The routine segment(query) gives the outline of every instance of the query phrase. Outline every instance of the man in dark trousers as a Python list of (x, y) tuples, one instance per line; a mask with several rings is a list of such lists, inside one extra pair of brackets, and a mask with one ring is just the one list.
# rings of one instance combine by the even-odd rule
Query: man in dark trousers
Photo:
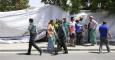
[(92, 43), (90, 41), (90, 21), (88, 24), (88, 43)]
[(108, 22), (103, 22), (103, 24), (99, 27), (100, 37), (100, 42), (99, 53), (102, 53), (102, 48), (103, 44), (105, 44), (108, 52), (109, 54), (110, 51), (108, 39), (108, 34), (111, 39), (111, 36), (108, 25), (106, 23)]
[[(30, 18), (29, 21), (30, 24), (28, 28), (30, 35), (29, 46), (28, 50), (27, 55), (31, 55), (31, 50), (32, 46), (37, 49), (40, 53), (40, 56), (42, 54), (42, 50), (35, 44), (35, 41), (34, 41), (37, 35), (36, 26), (33, 25), (33, 19)], [(26, 34), (26, 33), (25, 32), (25, 34)]]
[(76, 20), (75, 29), (76, 27), (76, 44), (78, 45), (82, 45), (83, 43), (83, 37), (82, 33), (83, 31), (83, 27), (80, 23), (79, 20)]
[(64, 51), (64, 54), (68, 54), (67, 45), (66, 47), (66, 43), (67, 39), (66, 41), (67, 37), (66, 35), (67, 35), (63, 25), (62, 23), (64, 22), (60, 21), (60, 23), (58, 31), (58, 37), (60, 42), (59, 43), (60, 47), (61, 45), (61, 49), (63, 46)]

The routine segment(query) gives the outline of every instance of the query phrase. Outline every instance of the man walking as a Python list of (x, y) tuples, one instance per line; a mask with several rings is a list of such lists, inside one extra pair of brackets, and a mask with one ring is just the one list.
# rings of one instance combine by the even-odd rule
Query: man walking
[(63, 23), (64, 22), (60, 21), (59, 30), (58, 31), (58, 35), (60, 42), (61, 49), (63, 46), (64, 52), (64, 54), (68, 54), (67, 46), (66, 45), (67, 35), (65, 29), (63, 25)]
[(67, 18), (63, 18), (63, 23), (65, 30), (67, 38), (66, 45), (70, 44), (69, 43), (69, 38), (68, 40), (69, 34), (69, 22), (65, 19)]
[(99, 27), (100, 37), (100, 42), (99, 53), (102, 53), (102, 48), (103, 44), (105, 44), (107, 49), (108, 53), (110, 52), (109, 44), (107, 36), (108, 36), (108, 34), (111, 39), (111, 34), (110, 33), (108, 25), (107, 27), (107, 22), (103, 22), (103, 24)]
[[(31, 55), (31, 50), (32, 46), (37, 49), (40, 53), (40, 56), (42, 54), (42, 50), (35, 44), (35, 41), (34, 41), (37, 35), (36, 26), (33, 25), (33, 19), (29, 19), (29, 22), (30, 24), (28, 28), (30, 35), (29, 46), (28, 50), (27, 55)], [(26, 31), (25, 35), (27, 33)]]

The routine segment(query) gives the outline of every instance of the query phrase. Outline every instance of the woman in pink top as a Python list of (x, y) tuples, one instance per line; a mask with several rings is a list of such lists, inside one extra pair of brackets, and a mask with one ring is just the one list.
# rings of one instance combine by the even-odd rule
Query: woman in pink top
[(70, 46), (73, 46), (74, 48), (75, 44), (75, 22), (72, 16), (71, 19), (71, 20), (69, 28), (70, 34)]

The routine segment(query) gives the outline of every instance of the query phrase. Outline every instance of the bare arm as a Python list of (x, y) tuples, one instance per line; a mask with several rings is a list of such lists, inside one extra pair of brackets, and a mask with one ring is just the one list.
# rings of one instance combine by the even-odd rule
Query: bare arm
[(26, 31), (22, 36), (26, 35), (26, 34), (30, 32), (28, 31)]
[(99, 23), (95, 21), (95, 24), (94, 29), (96, 30), (98, 24)]
[(109, 32), (108, 30), (108, 34), (111, 39), (112, 37), (110, 30)]

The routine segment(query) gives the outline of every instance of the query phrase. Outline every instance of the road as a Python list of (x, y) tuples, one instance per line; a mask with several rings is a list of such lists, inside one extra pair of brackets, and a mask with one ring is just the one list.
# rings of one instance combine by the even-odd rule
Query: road
[(61, 52), (57, 55), (52, 55), (47, 53), (43, 53), (41, 57), (37, 52), (33, 52), (32, 55), (26, 55), (23, 53), (0, 53), (0, 60), (115, 60), (115, 52), (108, 53), (104, 52), (103, 54), (98, 54), (98, 52), (96, 51), (89, 52), (87, 50), (86, 52), (84, 51), (81, 52), (77, 51), (72, 51), (70, 52), (69, 50), (69, 54), (62, 54), (62, 52)]

